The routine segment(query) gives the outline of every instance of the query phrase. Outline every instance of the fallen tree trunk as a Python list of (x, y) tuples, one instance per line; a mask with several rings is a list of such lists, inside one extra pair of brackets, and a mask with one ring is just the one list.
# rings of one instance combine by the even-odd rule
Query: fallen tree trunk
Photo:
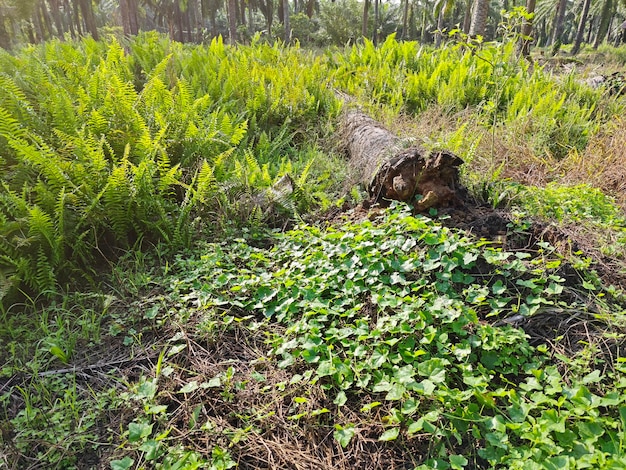
[(459, 183), (459, 167), (463, 162), (459, 157), (448, 151), (429, 152), (417, 146), (407, 147), (404, 141), (387, 130), (381, 124), (359, 111), (349, 110), (344, 114), (341, 129), (342, 144), (349, 156), (351, 164), (360, 182), (366, 186), (372, 202), (387, 204), (391, 200), (395, 200), (413, 203), (417, 211), (424, 211), (434, 207), (443, 207), (460, 203), (461, 198), (458, 192), (461, 187)]

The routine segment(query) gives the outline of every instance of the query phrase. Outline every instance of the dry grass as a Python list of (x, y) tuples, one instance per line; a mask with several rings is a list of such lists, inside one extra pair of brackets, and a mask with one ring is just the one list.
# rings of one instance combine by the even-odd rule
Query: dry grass
[(521, 183), (539, 186), (543, 186), (549, 182), (555, 182), (567, 185), (575, 185), (585, 183), (600, 189), (608, 195), (612, 196), (622, 208), (626, 210), (626, 122), (621, 118), (617, 118), (598, 133), (592, 137), (584, 153), (570, 152), (567, 158), (559, 161), (548, 156), (538, 157), (533, 155), (528, 148), (523, 153), (524, 157), (520, 158), (519, 154), (512, 157), (507, 150), (506, 146), (501, 151), (506, 152), (506, 157), (497, 157), (498, 161), (507, 161), (502, 176), (510, 178)]
[[(465, 146), (451, 149), (467, 160), (470, 173), (484, 177), (488, 177), (501, 169), (498, 177), (510, 179), (524, 184), (542, 187), (551, 181), (566, 185), (575, 185), (585, 183), (600, 189), (614, 198), (621, 207), (626, 210), (626, 119), (617, 116), (598, 133), (592, 136), (584, 152), (570, 151), (566, 158), (558, 160), (547, 154), (537, 155), (522, 128), (509, 128), (502, 126), (490, 129), (480, 125), (470, 111), (449, 115), (439, 108), (434, 107), (414, 118), (400, 116), (389, 125), (397, 134), (433, 145), (445, 145), (461, 126), (465, 126), (463, 142)], [(475, 149), (470, 148), (474, 142), (479, 142)]]

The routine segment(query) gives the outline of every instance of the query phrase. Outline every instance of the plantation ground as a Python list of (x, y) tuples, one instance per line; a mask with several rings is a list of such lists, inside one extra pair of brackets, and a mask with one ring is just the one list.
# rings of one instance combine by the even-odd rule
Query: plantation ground
[[(130, 54), (114, 43), (48, 44), (22, 54), (1, 56), (0, 141), (3, 168), (1, 255), (2, 270), (0, 464), (12, 468), (341, 468), (625, 468), (626, 380), (624, 362), (625, 254), (623, 98), (584, 86), (585, 72), (541, 71), (515, 59), (513, 43), (487, 45), (471, 54), (461, 45), (435, 51), (391, 39), (377, 49), (369, 43), (318, 57), (295, 48), (261, 45), (231, 49), (219, 43), (187, 49), (152, 34), (129, 43)], [(415, 138), (429, 148), (449, 148), (464, 159), (465, 207), (419, 215), (404, 206), (365, 210), (332, 136), (341, 107), (336, 90), (350, 95), (397, 134)], [(286, 172), (292, 175), (296, 189), (291, 196), (272, 200), (272, 185)], [(248, 78), (232, 72), (251, 69)]]

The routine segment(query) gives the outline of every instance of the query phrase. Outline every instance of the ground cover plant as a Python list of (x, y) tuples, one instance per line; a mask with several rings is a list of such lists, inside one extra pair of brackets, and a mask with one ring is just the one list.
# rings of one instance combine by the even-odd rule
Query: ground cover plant
[[(623, 468), (625, 412), (623, 341), (626, 277), (622, 134), (616, 114), (623, 111), (624, 99), (586, 86), (575, 71), (559, 72), (518, 60), (512, 40), (497, 44), (473, 43), (462, 37), (438, 51), (391, 37), (378, 48), (370, 42), (317, 54), (282, 44), (230, 47), (217, 40), (206, 46), (180, 45), (154, 33), (121, 44), (115, 41), (52, 42), (0, 55), (0, 282), (0, 432), (0, 464), (13, 468)], [(419, 215), (402, 205), (367, 213), (334, 138), (336, 120), (345, 104), (362, 107), (390, 127), (432, 148), (449, 148), (466, 160), (462, 178), (468, 190), (464, 208)]]

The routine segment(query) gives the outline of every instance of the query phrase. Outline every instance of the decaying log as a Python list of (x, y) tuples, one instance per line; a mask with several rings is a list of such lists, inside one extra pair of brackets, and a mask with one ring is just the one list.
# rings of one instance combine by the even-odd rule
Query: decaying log
[(349, 110), (343, 116), (341, 130), (342, 145), (348, 153), (353, 170), (357, 173), (359, 181), (366, 185), (371, 201), (384, 204), (391, 200), (395, 200), (413, 203), (417, 211), (424, 211), (434, 207), (443, 207), (460, 203), (459, 190), (459, 166), (463, 163), (462, 159), (448, 151), (429, 152), (418, 146), (406, 147), (406, 142), (384, 128), (381, 124), (359, 111)]

